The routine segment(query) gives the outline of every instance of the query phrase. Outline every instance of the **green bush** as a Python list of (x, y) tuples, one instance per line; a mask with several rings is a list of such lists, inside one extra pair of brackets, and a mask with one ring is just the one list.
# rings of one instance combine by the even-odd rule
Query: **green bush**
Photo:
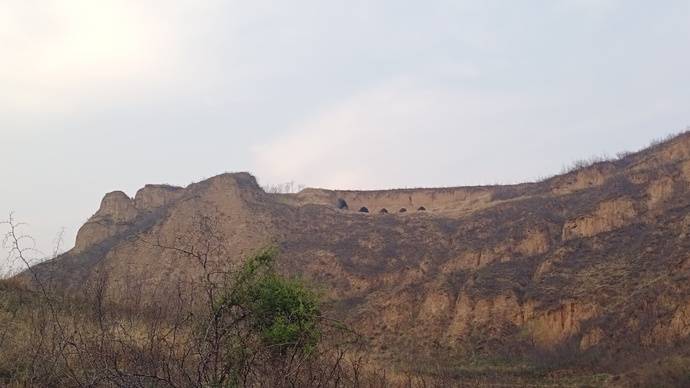
[(257, 337), (262, 345), (274, 353), (283, 353), (289, 349), (310, 352), (318, 343), (321, 337), (320, 322), (321, 312), (319, 306), (320, 302), (318, 296), (306, 287), (302, 280), (290, 279), (278, 274), (274, 270), (275, 249), (266, 249), (247, 259), (240, 270), (227, 280), (224, 290), (215, 307), (216, 315), (230, 315), (235, 322), (245, 320), (248, 330), (243, 336)]
[(248, 289), (248, 303), (251, 313), (253, 326), (258, 330), (264, 343), (268, 346), (279, 349), (298, 346), (308, 350), (318, 342), (320, 335), (318, 320), (320, 313), (317, 296), (309, 290), (299, 281), (286, 279), (271, 273), (262, 277)]

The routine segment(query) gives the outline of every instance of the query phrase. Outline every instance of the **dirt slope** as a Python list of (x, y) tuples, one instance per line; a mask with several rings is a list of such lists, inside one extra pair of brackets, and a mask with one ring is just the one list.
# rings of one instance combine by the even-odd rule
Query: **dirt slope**
[[(248, 173), (224, 174), (184, 188), (146, 185), (133, 199), (121, 192), (107, 193), (98, 212), (80, 229), (75, 249), (41, 266), (41, 272), (71, 291), (98, 272), (108, 272), (113, 298), (123, 291), (162, 296), (180, 281), (194, 277), (196, 272), (173, 252), (156, 246), (192, 246), (209, 242), (188, 237), (206, 229), (223, 242), (211, 250), (210, 261), (222, 256), (240, 257), (265, 244), (277, 244), (281, 249), (280, 267), (287, 273), (302, 276), (320, 287), (332, 303), (332, 311), (366, 334), (380, 360), (410, 365), (426, 360), (449, 360), (458, 355), (474, 354), (568, 360), (569, 364), (615, 372), (671, 354), (687, 355), (690, 315), (690, 133), (616, 161), (604, 162), (538, 183), (504, 186), (372, 191), (337, 191), (309, 188), (297, 194), (266, 194)], [(357, 211), (366, 206), (368, 213)]]

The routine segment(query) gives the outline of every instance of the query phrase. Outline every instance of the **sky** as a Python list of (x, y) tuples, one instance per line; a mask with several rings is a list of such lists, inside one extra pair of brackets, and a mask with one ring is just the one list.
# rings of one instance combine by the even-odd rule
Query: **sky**
[[(227, 171), (250, 171), (263, 185), (292, 181), (311, 187), (364, 189), (513, 183), (553, 175), (577, 159), (641, 148), (651, 141), (690, 126), (690, 3), (686, 0), (482, 0), (285, 1), (269, 0), (0, 0), (0, 221), (13, 212), (43, 253), (52, 251), (55, 236), (64, 228), (64, 250), (72, 247), (78, 227), (96, 211), (105, 192), (121, 189), (131, 196), (146, 183), (166, 183), (183, 186)], [(0, 250), (0, 270), (12, 265)]]

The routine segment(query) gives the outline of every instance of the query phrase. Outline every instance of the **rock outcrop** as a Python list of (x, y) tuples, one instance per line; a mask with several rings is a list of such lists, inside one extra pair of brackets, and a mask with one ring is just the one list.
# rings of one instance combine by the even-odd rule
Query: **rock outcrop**
[(114, 236), (126, 229), (137, 216), (138, 212), (133, 200), (120, 190), (106, 194), (99, 209), (79, 230), (75, 244), (75, 251), (79, 252), (104, 240)]
[(183, 188), (167, 185), (147, 185), (137, 192), (135, 198), (135, 207), (140, 210), (144, 211), (149, 210), (153, 210), (167, 205), (172, 203), (176, 200), (179, 199), (183, 192)]

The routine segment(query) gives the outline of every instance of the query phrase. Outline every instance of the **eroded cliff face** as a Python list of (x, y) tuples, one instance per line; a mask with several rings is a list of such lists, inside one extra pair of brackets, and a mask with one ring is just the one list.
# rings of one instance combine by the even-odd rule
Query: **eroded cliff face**
[(625, 198), (622, 198), (600, 203), (595, 211), (568, 221), (564, 224), (562, 239), (566, 241), (576, 238), (591, 237), (601, 233), (613, 231), (628, 224), (634, 220), (638, 214), (633, 201)]
[(76, 252), (80, 252), (89, 247), (99, 243), (109, 238), (117, 235), (128, 228), (133, 220), (137, 217), (138, 211), (134, 204), (134, 201), (121, 191), (116, 191), (105, 195), (98, 211), (79, 230), (74, 248)]
[(347, 204), (348, 208), (355, 211), (364, 207), (371, 213), (379, 213), (383, 211), (391, 213), (429, 211), (438, 212), (448, 212), (458, 214), (464, 214), (487, 207), (494, 201), (493, 197), (494, 189), (477, 187), (473, 188), (418, 189), (383, 190), (379, 191), (337, 191), (318, 189), (306, 189), (296, 195), (295, 204), (321, 204), (329, 206), (336, 203), (340, 200)]
[[(266, 195), (259, 187), (254, 177), (245, 173), (225, 174), (182, 188), (160, 185), (149, 185), (138, 191), (134, 199), (119, 191), (106, 194), (99, 209), (78, 232), (75, 248), (66, 255), (72, 259), (67, 261), (84, 261), (84, 268), (90, 268), (92, 273), (107, 272), (111, 283), (111, 293), (115, 298), (134, 290), (147, 294), (175, 287), (179, 279), (196, 279), (203, 271), (192, 259), (175, 252), (179, 248), (208, 249), (209, 271), (218, 265), (227, 265), (226, 257), (233, 257), (236, 261), (256, 248), (274, 243), (271, 218), (263, 215), (257, 208)], [(72, 272), (79, 277), (90, 276), (81, 268), (75, 268)], [(82, 280), (71, 279), (75, 288), (82, 284)], [(67, 270), (64, 276), (69, 276), (71, 272)]]
[(556, 179), (554, 181), (552, 185), (552, 192), (558, 195), (568, 194), (589, 188), (601, 186), (615, 173), (617, 169), (613, 163), (603, 162), (605, 163), (599, 163), (591, 167), (583, 169)]
[(645, 345), (654, 345), (658, 344), (665, 345), (672, 345), (687, 338), (690, 334), (690, 301), (679, 304), (673, 303), (673, 308), (669, 318), (656, 322), (651, 330), (643, 336), (642, 340)]
[[(97, 213), (80, 229), (75, 248), (49, 265), (59, 266), (67, 284), (77, 287), (97, 270), (109, 272), (113, 298), (129, 291), (136, 282), (138, 292), (162, 294), (161, 286), (198, 277), (198, 268), (169, 247), (212, 246), (211, 265), (224, 265), (268, 244), (278, 245), (282, 252), (279, 264), (284, 273), (299, 276), (319, 285), (335, 315), (347, 321), (370, 339), (384, 360), (412, 346), (417, 354), (464, 349), (478, 337), (495, 340), (481, 346), (481, 351), (500, 354), (503, 349), (591, 354), (656, 349), (686, 343), (690, 334), (690, 160), (690, 134), (685, 135), (617, 161), (606, 162), (537, 183), (510, 186), (374, 191), (339, 191), (308, 189), (298, 194), (265, 194), (248, 173), (226, 174), (182, 188), (167, 186), (146, 186), (132, 199), (120, 191), (106, 195)], [(357, 212), (365, 206), (369, 213)]]
[(182, 188), (166, 185), (147, 185), (137, 192), (134, 201), (135, 207), (141, 211), (151, 211), (171, 204), (181, 197), (184, 191)]

